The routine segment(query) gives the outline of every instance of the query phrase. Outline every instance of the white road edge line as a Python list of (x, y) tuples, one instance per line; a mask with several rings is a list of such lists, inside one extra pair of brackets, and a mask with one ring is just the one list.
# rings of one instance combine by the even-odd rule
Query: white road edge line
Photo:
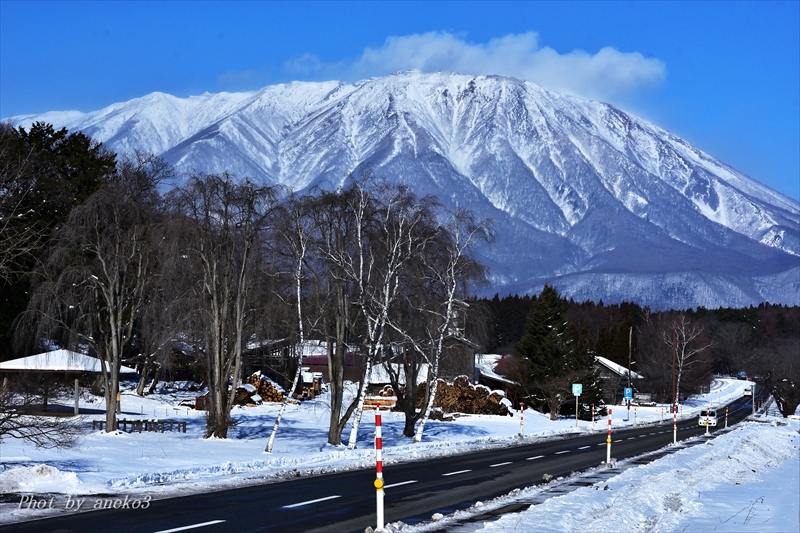
[(534, 460), (539, 459), (544, 457), (544, 455), (537, 455), (539, 456), (531, 457), (530, 457), (525, 460)]
[(491, 468), (496, 467), (502, 466), (514, 463), (512, 462), (508, 461), (510, 462), (506, 462), (495, 464), (490, 465)]
[(444, 477), (449, 476), (456, 475), (469, 472), (473, 470), (468, 469), (466, 470), (457, 471), (443, 474), (441, 475)]
[(406, 481), (387, 485), (384, 486), (384, 489), (410, 484), (418, 482), (417, 480), (408, 480), (410, 481)]
[(342, 495), (336, 495), (332, 496), (302, 502), (283, 506), (283, 508), (294, 508), (302, 506), (320, 502), (333, 499), (340, 498)]
[(225, 522), (225, 520), (215, 520), (207, 522), (186, 526), (165, 530), (158, 531), (154, 533), (170, 533), (188, 530), (207, 526)]

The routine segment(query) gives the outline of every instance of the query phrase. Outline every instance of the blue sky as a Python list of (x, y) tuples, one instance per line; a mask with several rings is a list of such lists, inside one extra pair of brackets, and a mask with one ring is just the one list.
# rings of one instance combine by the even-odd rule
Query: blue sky
[(800, 1), (765, 2), (237, 2), (49, 2), (0, 0), (0, 117), (67, 109), (90, 111), (156, 91), (182, 96), (209, 92), (250, 90), (290, 80), (356, 79), (412, 69), (512, 75), (585, 98), (607, 101), (663, 126), (716, 157), (790, 197), (800, 200)]

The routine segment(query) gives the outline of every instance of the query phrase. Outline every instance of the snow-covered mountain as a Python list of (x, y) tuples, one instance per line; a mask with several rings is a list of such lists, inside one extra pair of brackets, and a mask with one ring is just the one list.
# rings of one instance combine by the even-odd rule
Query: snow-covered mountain
[(535, 84), (507, 77), (408, 72), (349, 84), (336, 82), (282, 84), (247, 93), (208, 94), (182, 99), (159, 92), (90, 113), (54, 112), (10, 119), (21, 126), (40, 120), (87, 133), (119, 153), (136, 148), (158, 154), (184, 171), (229, 172), (302, 190), (315, 185), (332, 189), (362, 165), (369, 165), (377, 175), (409, 184), (420, 194), (433, 193), (447, 204), (468, 207), (496, 222), (497, 242), (480, 253), (492, 272), (493, 287), (486, 292), (537, 292), (547, 280), (575, 299), (631, 300), (658, 308), (756, 304), (763, 301), (800, 305), (800, 204), (755, 181), (659, 127), (606, 104), (579, 100), (543, 89)]

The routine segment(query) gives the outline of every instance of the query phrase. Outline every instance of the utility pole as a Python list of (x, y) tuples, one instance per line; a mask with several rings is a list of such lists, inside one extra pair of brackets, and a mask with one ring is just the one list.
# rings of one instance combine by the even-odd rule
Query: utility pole
[(673, 330), (673, 351), (672, 374), (672, 399), (673, 409), (676, 409), (677, 401), (676, 394), (677, 396), (676, 385), (676, 375), (677, 353), (677, 344), (676, 335)]
[[(632, 348), (632, 325), (629, 330), (629, 349), (628, 372), (628, 388), (631, 388), (631, 370)], [(627, 419), (630, 420), (630, 399), (627, 402)]]

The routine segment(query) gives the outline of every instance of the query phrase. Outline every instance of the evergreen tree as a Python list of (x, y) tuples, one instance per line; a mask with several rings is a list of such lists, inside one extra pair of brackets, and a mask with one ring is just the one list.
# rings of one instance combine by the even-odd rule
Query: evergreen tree
[(571, 389), (572, 383), (580, 383), (585, 386), (581, 398), (585, 417), (588, 413), (588, 404), (597, 402), (600, 397), (600, 388), (597, 373), (594, 369), (593, 359), (588, 350), (588, 344), (573, 325), (569, 324), (565, 318), (566, 303), (552, 286), (546, 284), (542, 292), (535, 301), (528, 317), (524, 335), (516, 346), (516, 353), (524, 360), (525, 372), (523, 385), (530, 400), (536, 403), (546, 404), (549, 409), (551, 421), (556, 419), (563, 405), (573, 400)]
[(0, 223), (2, 229), (0, 265), (8, 268), (0, 268), (0, 360), (13, 357), (10, 328), (14, 320), (27, 306), (31, 291), (29, 274), (46, 253), (50, 232), (64, 224), (73, 208), (83, 202), (110, 179), (116, 168), (116, 155), (81, 132), (70, 132), (64, 128), (56, 131), (51, 124), (36, 122), (27, 130), (22, 127), (16, 128), (6, 123), (0, 124)]

